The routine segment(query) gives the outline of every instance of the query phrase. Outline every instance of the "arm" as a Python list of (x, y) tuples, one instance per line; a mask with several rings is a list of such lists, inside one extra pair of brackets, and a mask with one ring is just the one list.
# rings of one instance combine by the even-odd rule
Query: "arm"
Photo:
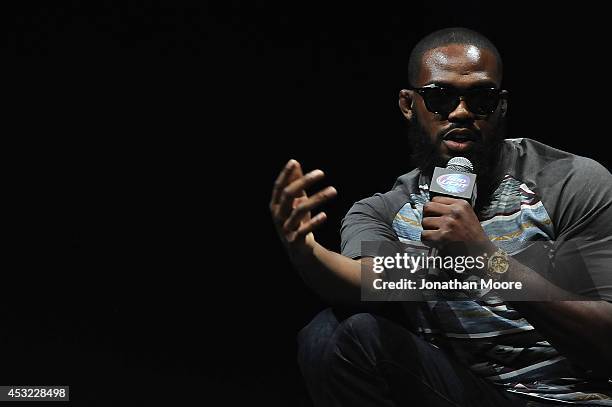
[(612, 350), (609, 345), (612, 341), (612, 304), (605, 301), (596, 301), (587, 299), (566, 291), (554, 285), (535, 271), (515, 260), (510, 257), (506, 280), (512, 281), (522, 281), (525, 289), (531, 291), (527, 296), (534, 297), (541, 293), (546, 293), (553, 298), (567, 298), (573, 300), (563, 301), (510, 301), (511, 306), (521, 313), (552, 345), (576, 364), (586, 369), (592, 369), (606, 375), (612, 375)]
[[(568, 358), (584, 368), (597, 370), (608, 375), (612, 374), (612, 350), (609, 345), (612, 341), (612, 304), (604, 301), (579, 301), (577, 297), (553, 285), (534, 271), (515, 260), (510, 258), (510, 267), (506, 274), (509, 281), (522, 281), (525, 288), (534, 292), (553, 292), (552, 297), (577, 298), (573, 301), (525, 302), (512, 302), (511, 305), (516, 309), (552, 344)], [(430, 245), (442, 248), (449, 242), (457, 241), (470, 242), (480, 242), (483, 252), (493, 253), (495, 247), (488, 238), (470, 205), (464, 200), (436, 196), (424, 209), (422, 240)]]
[(292, 256), (292, 261), (307, 285), (328, 301), (334, 303), (342, 303), (355, 304), (360, 301), (361, 291), (361, 269), (363, 263), (370, 264), (372, 258), (363, 258), (356, 260), (351, 259), (333, 251), (327, 249), (312, 239), (313, 243), (306, 246), (307, 253)]
[(292, 263), (297, 269), (304, 280), (314, 291), (329, 301), (355, 303), (360, 301), (361, 262), (366, 260), (354, 260), (325, 248), (315, 240), (313, 231), (325, 222), (326, 216), (324, 212), (311, 216), (312, 211), (336, 195), (336, 190), (332, 187), (328, 187), (309, 197), (305, 191), (324, 177), (324, 173), (318, 169), (304, 175), (298, 162), (291, 159), (279, 175), (275, 183), (269, 207), (278, 234), (287, 251)]
[(605, 301), (555, 301), (553, 302), (513, 302), (512, 306), (516, 309), (556, 348), (576, 364), (586, 369), (592, 369), (608, 376), (612, 375), (612, 350), (609, 345), (612, 341), (612, 304)]

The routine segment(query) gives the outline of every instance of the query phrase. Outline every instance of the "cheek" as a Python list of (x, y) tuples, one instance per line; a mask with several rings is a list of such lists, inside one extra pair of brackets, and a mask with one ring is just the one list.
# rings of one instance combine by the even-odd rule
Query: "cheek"
[(424, 106), (421, 103), (416, 109), (418, 117), (418, 121), (420, 129), (424, 134), (428, 138), (433, 141), (436, 141), (436, 137), (442, 127), (440, 121), (436, 119), (436, 115), (426, 110)]
[(480, 129), (483, 137), (485, 141), (495, 137), (500, 125), (500, 121), (496, 113), (496, 117), (491, 117), (491, 120), (481, 121), (477, 125)]

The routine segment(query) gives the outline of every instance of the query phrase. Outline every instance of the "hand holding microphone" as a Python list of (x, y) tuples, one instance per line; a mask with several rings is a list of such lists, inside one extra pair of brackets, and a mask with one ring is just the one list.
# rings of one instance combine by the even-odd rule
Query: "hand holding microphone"
[(451, 242), (463, 242), (468, 243), (472, 246), (482, 243), (487, 250), (493, 249), (493, 245), (484, 231), (472, 207), (476, 200), (476, 176), (473, 172), (473, 167), (470, 161), (463, 157), (456, 157), (449, 160), (446, 168), (435, 167), (429, 189), (431, 201), (425, 204), (423, 208), (422, 232), (421, 237), (422, 242), (438, 250), (443, 249)]

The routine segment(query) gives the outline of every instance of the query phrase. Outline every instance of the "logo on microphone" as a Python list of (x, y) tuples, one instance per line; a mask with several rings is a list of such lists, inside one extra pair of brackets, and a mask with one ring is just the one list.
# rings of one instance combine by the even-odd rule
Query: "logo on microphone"
[(436, 182), (441, 188), (449, 192), (454, 193), (463, 193), (468, 187), (470, 183), (470, 179), (467, 175), (461, 174), (445, 174), (437, 177)]

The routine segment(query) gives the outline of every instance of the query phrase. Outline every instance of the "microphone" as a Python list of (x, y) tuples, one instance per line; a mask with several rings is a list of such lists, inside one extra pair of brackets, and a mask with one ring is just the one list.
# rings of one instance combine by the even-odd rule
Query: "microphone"
[(435, 167), (432, 177), (431, 185), (429, 189), (430, 195), (430, 199), (438, 195), (454, 198), (466, 199), (474, 207), (476, 200), (476, 175), (472, 172), (474, 171), (472, 163), (467, 158), (461, 157), (453, 157), (448, 162), (446, 168)]
[[(436, 167), (435, 166), (429, 190), (431, 200), (435, 196), (448, 196), (446, 197), (465, 199), (470, 203), (472, 207), (475, 205), (477, 193), (476, 190), (476, 176), (473, 172), (474, 170), (471, 161), (463, 157), (453, 157), (448, 162), (446, 168)], [(430, 256), (434, 257), (438, 256), (438, 248), (431, 248), (430, 252)]]

